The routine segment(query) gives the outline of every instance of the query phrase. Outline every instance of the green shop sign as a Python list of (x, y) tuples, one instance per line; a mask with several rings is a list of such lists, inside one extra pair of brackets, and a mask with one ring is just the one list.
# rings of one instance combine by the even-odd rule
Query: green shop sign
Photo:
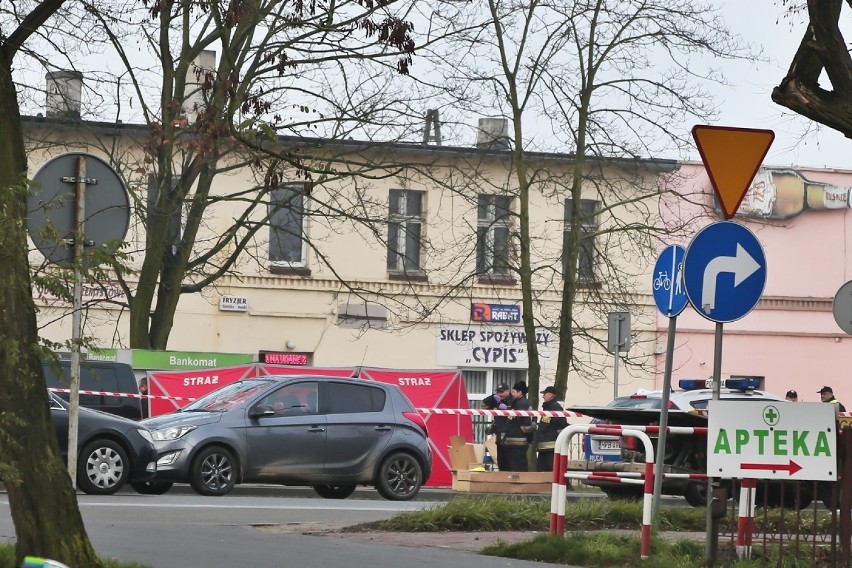
[(118, 350), (113, 348), (92, 348), (87, 351), (86, 356), (86, 360), (109, 361), (118, 361)]
[(190, 352), (143, 350), (133, 349), (131, 353), (131, 364), (134, 369), (148, 369), (171, 370), (226, 367), (247, 364), (255, 362), (255, 354), (234, 353)]

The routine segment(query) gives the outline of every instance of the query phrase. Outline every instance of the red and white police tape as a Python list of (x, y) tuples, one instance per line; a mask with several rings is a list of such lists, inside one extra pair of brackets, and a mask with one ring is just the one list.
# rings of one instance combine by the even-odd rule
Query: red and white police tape
[[(458, 409), (436, 408), (416, 408), (417, 412), (421, 414), (450, 415), (466, 415), (471, 416), (475, 415), (496, 416), (563, 417), (584, 417), (580, 413), (569, 411), (528, 411), (520, 410)], [(81, 389), (79, 393), (83, 395), (108, 396), (141, 399), (172, 400), (193, 402), (198, 399), (195, 397), (180, 397), (160, 395), (144, 395), (136, 393), (126, 393), (106, 391), (85, 390)], [(50, 392), (65, 393), (70, 393), (70, 389), (58, 388), (48, 388)]]
[[(518, 416), (541, 417), (568, 417), (587, 418), (587, 416), (577, 412), (565, 410), (561, 411), (528, 410), (470, 409), (426, 408), (416, 408), (418, 412), (422, 414), (450, 415), (485, 416), (504, 416), (509, 417)], [(160, 395), (143, 395), (136, 393), (126, 393), (105, 391), (85, 390), (81, 389), (78, 393), (88, 395), (123, 397), (141, 399), (172, 400), (193, 402), (198, 397), (180, 397)], [(50, 392), (65, 393), (70, 393), (70, 389), (58, 388), (48, 388)], [(846, 418), (852, 418), (852, 412), (839, 412), (837, 417)], [(653, 433), (657, 431), (652, 427), (639, 427), (640, 430)]]

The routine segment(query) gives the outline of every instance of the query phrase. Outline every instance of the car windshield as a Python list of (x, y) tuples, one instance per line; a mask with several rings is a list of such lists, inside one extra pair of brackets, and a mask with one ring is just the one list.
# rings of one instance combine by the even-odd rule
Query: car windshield
[(210, 393), (181, 409), (181, 412), (225, 412), (240, 406), (246, 401), (269, 386), (269, 381), (263, 380), (246, 380), (230, 384)]
[(639, 396), (624, 397), (613, 400), (610, 404), (606, 405), (611, 408), (649, 409), (661, 409), (661, 398), (649, 398), (641, 395)]

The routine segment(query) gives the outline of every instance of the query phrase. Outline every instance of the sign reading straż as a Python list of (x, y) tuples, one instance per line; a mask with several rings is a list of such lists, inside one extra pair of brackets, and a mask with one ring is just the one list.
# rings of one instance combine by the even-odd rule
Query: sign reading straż
[(823, 403), (791, 403), (784, 401), (710, 400), (708, 408), (709, 421), (708, 438), (708, 475), (725, 478), (740, 478), (835, 481), (837, 477), (837, 459), (836, 420), (834, 405)]

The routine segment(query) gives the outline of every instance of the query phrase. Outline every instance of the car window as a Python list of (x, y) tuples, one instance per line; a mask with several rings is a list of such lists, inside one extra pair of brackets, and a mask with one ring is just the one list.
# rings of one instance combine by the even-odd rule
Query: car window
[(649, 397), (630, 397), (615, 399), (607, 406), (611, 408), (651, 409), (661, 409), (661, 399), (657, 398), (647, 398)]
[(378, 387), (353, 383), (332, 382), (323, 384), (324, 396), (321, 401), (321, 410), (328, 414), (358, 413), (365, 412), (379, 412), (383, 410), (385, 405), (386, 394), (384, 390)]
[(261, 400), (258, 404), (272, 406), (276, 416), (289, 416), (312, 415), (317, 413), (318, 403), (318, 387), (316, 382), (311, 381), (286, 385), (276, 390)]
[[(121, 392), (118, 383), (118, 379), (114, 370), (108, 367), (90, 366), (85, 362), (81, 362), (80, 369), (80, 386), (81, 390), (116, 392)], [(80, 404), (84, 406), (111, 406), (116, 407), (120, 405), (121, 401), (119, 397), (113, 396), (86, 394), (80, 394)]]
[(49, 408), (52, 410), (65, 410), (64, 406), (55, 398), (52, 394), (48, 393)]
[(269, 386), (269, 381), (263, 380), (246, 380), (230, 384), (211, 393), (182, 408), (179, 412), (224, 412), (239, 407), (247, 400), (257, 395)]

